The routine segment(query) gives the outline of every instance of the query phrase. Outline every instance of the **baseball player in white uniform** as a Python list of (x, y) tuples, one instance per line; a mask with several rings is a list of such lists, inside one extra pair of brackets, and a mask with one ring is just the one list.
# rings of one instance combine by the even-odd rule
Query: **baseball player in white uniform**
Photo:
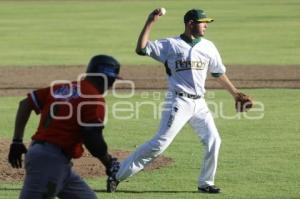
[(184, 16), (185, 32), (179, 36), (153, 41), (149, 40), (151, 30), (154, 24), (163, 14), (161, 9), (155, 9), (149, 16), (141, 33), (137, 43), (136, 52), (140, 55), (147, 55), (164, 64), (168, 75), (169, 94), (166, 98), (166, 102), (159, 129), (153, 138), (142, 145), (126, 159), (122, 162), (118, 171), (107, 179), (107, 191), (112, 192), (116, 191), (118, 183), (139, 172), (148, 164), (161, 154), (171, 143), (175, 137), (186, 123), (189, 123), (200, 138), (205, 147), (201, 173), (198, 180), (198, 191), (208, 193), (220, 193), (220, 189), (214, 183), (221, 140), (213, 118), (208, 108), (204, 98), (205, 90), (205, 82), (208, 72), (211, 74), (235, 97), (239, 91), (234, 87), (225, 74), (226, 69), (222, 62), (221, 58), (217, 49), (213, 43), (203, 37), (208, 26), (208, 23), (213, 22), (212, 18), (207, 17), (203, 10), (193, 9), (188, 11)]

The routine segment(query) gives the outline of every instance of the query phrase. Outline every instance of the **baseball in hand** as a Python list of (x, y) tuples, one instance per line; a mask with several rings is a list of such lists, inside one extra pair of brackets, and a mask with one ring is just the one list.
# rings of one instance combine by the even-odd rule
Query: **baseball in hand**
[(162, 7), (161, 9), (160, 7), (160, 11), (162, 15), (165, 15), (166, 13), (166, 9)]

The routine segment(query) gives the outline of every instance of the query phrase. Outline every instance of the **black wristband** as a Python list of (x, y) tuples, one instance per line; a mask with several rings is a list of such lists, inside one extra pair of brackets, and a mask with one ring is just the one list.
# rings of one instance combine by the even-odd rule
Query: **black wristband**
[(23, 141), (23, 139), (21, 138), (15, 138), (11, 141), (14, 143), (22, 143)]

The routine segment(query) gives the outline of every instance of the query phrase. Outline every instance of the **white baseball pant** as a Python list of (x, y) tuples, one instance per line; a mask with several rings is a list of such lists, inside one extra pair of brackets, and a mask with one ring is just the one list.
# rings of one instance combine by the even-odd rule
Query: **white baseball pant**
[(128, 157), (128, 158), (121, 162), (120, 169), (116, 175), (116, 179), (122, 181), (129, 177), (134, 175), (143, 169), (148, 164), (161, 154), (171, 143), (175, 137), (186, 123), (189, 122), (189, 123), (200, 138), (205, 147), (204, 152), (204, 158), (201, 171), (198, 180), (198, 186), (214, 185), (214, 181), (217, 165), (218, 156), (221, 140), (212, 116), (203, 97), (199, 99), (192, 99), (182, 96), (178, 96), (174, 94), (167, 97), (165, 107), (162, 116), (160, 127), (155, 136), (150, 140), (142, 145)]

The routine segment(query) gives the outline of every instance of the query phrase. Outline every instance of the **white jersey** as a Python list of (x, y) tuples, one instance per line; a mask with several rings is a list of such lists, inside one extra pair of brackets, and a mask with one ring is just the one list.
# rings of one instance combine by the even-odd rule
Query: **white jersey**
[(205, 81), (207, 76), (207, 72), (214, 73), (225, 73), (226, 69), (222, 62), (220, 55), (217, 49), (213, 43), (207, 39), (201, 38), (200, 42), (193, 46), (193, 47), (185, 41), (179, 36), (176, 37), (163, 39), (162, 40), (150, 41), (148, 42), (145, 50), (146, 55), (150, 56), (155, 59), (165, 64), (167, 70), (169, 74), (168, 81), (170, 91), (185, 92), (189, 94), (198, 95), (204, 96), (205, 92)]

